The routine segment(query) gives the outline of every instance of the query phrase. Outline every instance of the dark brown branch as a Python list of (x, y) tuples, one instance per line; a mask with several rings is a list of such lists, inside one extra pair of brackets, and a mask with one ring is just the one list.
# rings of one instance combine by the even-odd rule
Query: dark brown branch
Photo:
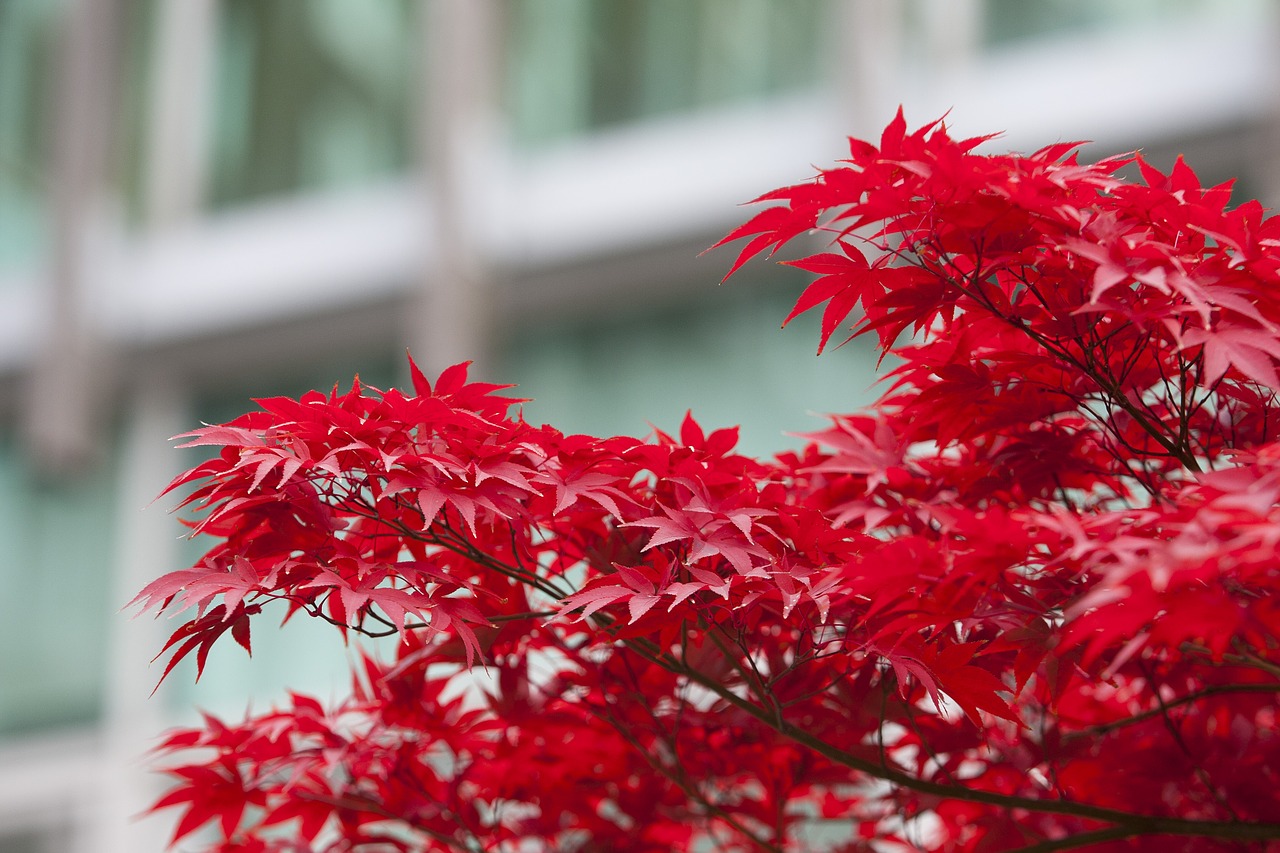
[(775, 722), (770, 712), (738, 696), (715, 680), (632, 641), (626, 645), (655, 664), (682, 674), (714, 693), (726, 702), (772, 727), (781, 734), (838, 764), (908, 789), (945, 798), (1042, 813), (1067, 815), (1124, 826), (1134, 830), (1130, 835), (1161, 834), (1241, 840), (1270, 840), (1280, 838), (1280, 824), (1261, 823), (1201, 821), (1138, 814), (1066, 800), (1043, 800), (937, 783), (884, 767), (840, 749), (783, 720)]
[(1209, 696), (1231, 693), (1280, 693), (1280, 684), (1239, 684), (1237, 685), (1214, 685), (1162, 703), (1162, 705), (1122, 719), (1089, 727), (1080, 731), (1070, 732), (1063, 735), (1063, 740), (1068, 741), (1086, 737), (1094, 737), (1106, 734), (1114, 730), (1136, 724), (1161, 715), (1170, 709), (1198, 701)]

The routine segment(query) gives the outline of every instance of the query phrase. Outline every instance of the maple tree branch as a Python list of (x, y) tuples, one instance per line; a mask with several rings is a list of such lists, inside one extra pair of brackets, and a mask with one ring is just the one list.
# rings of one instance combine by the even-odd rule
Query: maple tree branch
[[(348, 796), (340, 797), (327, 796), (314, 791), (302, 790), (295, 795), (302, 799), (322, 803), (337, 809), (354, 811), (377, 815), (391, 821), (406, 822), (413, 829), (452, 849), (468, 853), (477, 853), (485, 847), (477, 846), (451, 838), (435, 830), (406, 821), (403, 816), (389, 811), (379, 804), (366, 798), (356, 799)], [(472, 834), (472, 840), (479, 846), (480, 841)]]
[[(1252, 652), (1247, 644), (1237, 642), (1233, 646), (1239, 650), (1237, 653), (1226, 653), (1221, 655), (1221, 661), (1227, 663), (1255, 668), (1280, 678), (1280, 666), (1258, 656)], [(1190, 642), (1184, 642), (1180, 647), (1181, 651), (1198, 653), (1209, 657), (1211, 662), (1217, 665), (1217, 661), (1213, 659), (1213, 651), (1205, 646)]]
[[(1157, 499), (1163, 499), (1162, 491), (1152, 472), (1143, 463), (1143, 458), (1155, 455), (1149, 447), (1135, 447), (1125, 436), (1115, 423), (1114, 411), (1095, 412), (1092, 406), (1092, 401), (1080, 396), (1076, 401), (1079, 408), (1090, 416), (1103, 430), (1100, 446), (1118, 463), (1127, 475), (1135, 480), (1148, 494)], [(1130, 456), (1121, 452), (1117, 447), (1129, 451)], [(1135, 465), (1142, 466), (1134, 470)]]
[(1170, 709), (1195, 702), (1209, 696), (1231, 693), (1280, 693), (1280, 684), (1232, 684), (1230, 685), (1213, 685), (1165, 702), (1159, 707), (1152, 708), (1122, 719), (1063, 734), (1062, 738), (1064, 742), (1108, 733), (1114, 730), (1136, 724), (1161, 715)]
[[(651, 750), (645, 748), (625, 725), (611, 713), (583, 705), (591, 714), (611, 726), (628, 744), (632, 746), (653, 769), (703, 806), (708, 815), (722, 820), (759, 848), (770, 853), (782, 853), (782, 848), (761, 837), (733, 815), (711, 800), (695, 785), (687, 780), (683, 773), (678, 774), (658, 759)], [(667, 740), (668, 747), (675, 756), (674, 746)]]
[[(630, 728), (608, 710), (603, 710), (584, 703), (582, 708), (611, 727), (656, 771), (702, 805), (709, 815), (722, 820), (758, 847), (770, 853), (782, 853), (782, 848), (762, 838), (725, 809), (712, 801), (694, 784), (688, 781), (684, 773), (677, 773), (661, 761), (635, 737)], [(679, 753), (672, 735), (664, 732), (658, 735), (666, 746), (675, 764), (680, 765)], [(647, 709), (651, 720), (661, 731), (661, 723), (650, 706), (646, 703), (643, 695), (635, 695), (638, 706)], [(680, 716), (675, 724), (679, 726)]]
[[(929, 758), (934, 764), (939, 772), (945, 775), (948, 784), (957, 784), (950, 771), (944, 761), (940, 759), (935, 749), (926, 739), (917, 722), (916, 717), (906, 699), (899, 697), (907, 720), (919, 743)], [(881, 747), (881, 765), (887, 767), (882, 742)], [(880, 730), (882, 734), (883, 728), (883, 721)]]
[[(983, 269), (981, 254), (977, 256), (973, 273), (967, 276), (957, 275), (946, 268), (952, 264), (948, 254), (935, 245), (934, 249), (944, 266), (935, 270), (924, 260), (917, 261), (917, 266), (942, 278), (991, 314), (1024, 334), (1051, 354), (1075, 366), (1096, 383), (1111, 404), (1127, 414), (1166, 451), (1191, 471), (1201, 471), (1199, 463), (1187, 448), (1179, 445), (1133, 404), (1115, 379), (1101, 371), (1092, 357), (1094, 349), (1082, 343), (1083, 361), (1072, 352), (1032, 327), (1023, 319), (1003, 313), (977, 284), (993, 273)], [(1140, 351), (1140, 347), (1134, 347), (1135, 353)]]
[(1131, 834), (1164, 834), (1246, 840), (1267, 840), (1280, 838), (1280, 824), (1253, 822), (1233, 822), (1203, 821), (1143, 815), (1066, 800), (1042, 800), (932, 782), (866, 760), (842, 750), (783, 719), (776, 722), (767, 711), (738, 696), (713, 679), (670, 659), (641, 653), (657, 665), (679, 667), (678, 671), (746, 713), (771, 726), (780, 733), (839, 764), (911, 790), (942, 797), (1008, 808), (1019, 808), (1034, 812), (1068, 815), (1122, 825), (1137, 830)]
[(1120, 409), (1133, 418), (1140, 428), (1154, 439), (1159, 445), (1191, 471), (1199, 472), (1201, 468), (1199, 463), (1187, 448), (1181, 446), (1167, 435), (1135, 405), (1131, 401), (1118, 384), (1090, 366), (1084, 370), (1098, 385), (1110, 403)]
[[(360, 625), (349, 625), (333, 619), (320, 612), (314, 612), (304, 607), (310, 615), (318, 617), (336, 626), (348, 628), (364, 636), (377, 639), (401, 633), (400, 629), (396, 628), (393, 623), (382, 615), (371, 609), (365, 611), (366, 615), (389, 627), (385, 631), (371, 631)], [(488, 621), (495, 624), (554, 616), (556, 611), (527, 611), (519, 613), (485, 616)], [(432, 627), (429, 622), (406, 622), (403, 627), (403, 631), (408, 631), (428, 629)]]
[[(388, 525), (405, 537), (430, 544), (438, 545), (502, 574), (510, 579), (527, 584), (556, 599), (567, 597), (570, 593), (562, 590), (548, 579), (537, 574), (498, 560), (477, 548), (443, 518), (426, 530), (415, 530), (400, 520), (380, 515), (372, 508), (367, 509), (357, 504), (348, 509), (352, 514)], [(410, 510), (410, 505), (397, 497), (394, 501), (401, 509)]]
[[(1228, 813), (1232, 819), (1238, 821), (1240, 816), (1221, 790), (1213, 781), (1199, 759), (1195, 756), (1169, 712), (1170, 707), (1161, 694), (1160, 690), (1153, 691), (1164, 727), (1172, 740), (1185, 757), (1193, 764), (1193, 773), (1208, 795)], [(1143, 665), (1142, 670), (1149, 682), (1154, 681), (1149, 666)]]
[[(771, 706), (777, 721), (781, 723), (783, 711), (776, 698), (766, 685), (753, 665), (750, 674), (742, 664), (739, 656), (732, 653), (718, 634), (723, 633), (723, 628), (717, 624), (703, 627), (709, 628), (707, 635), (726, 660), (740, 676), (751, 691), (756, 694), (760, 702)], [(750, 655), (746, 653), (746, 649), (742, 649), (746, 657), (750, 660)]]
[(1251, 653), (1244, 653), (1242, 654), (1232, 654), (1224, 655), (1224, 660), (1260, 669), (1280, 678), (1280, 666), (1272, 663)]
[(1049, 853), (1081, 847), (1107, 841), (1128, 838), (1143, 834), (1152, 834), (1131, 826), (1112, 826), (1101, 829), (1072, 835), (1060, 839), (1048, 840), (1016, 849), (1013, 853)]
[[(785, 701), (779, 702), (780, 706), (784, 709), (797, 705), (807, 700), (826, 693), (847, 674), (838, 670), (818, 686), (804, 693), (793, 696)], [(839, 652), (829, 652), (810, 656), (802, 662), (806, 663), (827, 658), (839, 654)], [(782, 675), (769, 679), (768, 686), (772, 693), (773, 685), (780, 680)]]

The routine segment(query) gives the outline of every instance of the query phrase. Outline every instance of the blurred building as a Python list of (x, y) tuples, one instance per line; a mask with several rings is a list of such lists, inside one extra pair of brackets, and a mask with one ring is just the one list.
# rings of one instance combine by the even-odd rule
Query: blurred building
[(198, 704), (235, 715), (289, 684), (335, 693), (345, 653), (335, 638), (291, 625), (275, 637), (259, 629), (252, 667), (237, 652), (216, 658), (198, 688), (187, 670), (149, 699), (158, 671), (146, 665), (175, 623), (130, 620), (117, 611), (147, 580), (196, 556), (155, 494), (190, 458), (170, 449), (170, 435), (243, 411), (249, 398), (362, 379), (381, 386), (402, 378), (406, 346), (431, 370), (472, 357), (481, 376), (520, 383), (529, 419), (596, 433), (673, 429), (687, 407), (712, 427), (743, 422), (745, 446), (756, 453), (786, 445), (781, 433), (820, 427), (810, 412), (849, 410), (869, 400), (872, 364), (855, 346), (814, 360), (812, 332), (778, 328), (800, 281), (765, 264), (724, 289), (716, 286), (731, 256), (698, 253), (748, 214), (736, 205), (839, 157), (845, 135), (876, 134), (901, 102), (914, 125), (945, 113), (958, 132), (1008, 131), (1001, 144), (1025, 150), (1062, 139), (1091, 139), (1096, 156), (1143, 146), (1158, 163), (1184, 151), (1208, 182), (1238, 176), (1242, 196), (1277, 197), (1278, 10), (1265, 0), (386, 0), (0, 0), (0, 853), (118, 853), (161, 849), (166, 821), (130, 819), (158, 793), (141, 755), (154, 735)]

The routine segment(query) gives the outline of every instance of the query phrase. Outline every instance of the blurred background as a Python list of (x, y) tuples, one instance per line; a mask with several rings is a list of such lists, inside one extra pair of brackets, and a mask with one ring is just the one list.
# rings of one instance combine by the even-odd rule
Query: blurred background
[(745, 449), (762, 454), (796, 443), (782, 433), (821, 428), (816, 412), (852, 410), (872, 399), (873, 357), (855, 344), (815, 360), (812, 328), (777, 329), (803, 280), (763, 262), (721, 289), (732, 252), (698, 253), (749, 214), (736, 205), (840, 157), (846, 135), (877, 135), (901, 102), (913, 126), (944, 114), (956, 133), (1007, 132), (997, 145), (1027, 151), (1058, 140), (1090, 139), (1089, 158), (1141, 147), (1159, 164), (1184, 152), (1208, 184), (1237, 176), (1239, 198), (1280, 195), (1280, 35), (1275, 4), (1260, 0), (151, 0), (0, 0), (0, 853), (160, 851), (168, 822), (132, 820), (161, 790), (142, 753), (165, 726), (193, 720), (196, 706), (234, 716), (269, 703), (287, 685), (337, 698), (348, 653), (333, 632), (258, 624), (252, 665), (238, 649), (215, 654), (200, 685), (184, 666), (152, 697), (160, 669), (147, 663), (177, 622), (127, 619), (118, 609), (149, 580), (199, 556), (156, 493), (195, 457), (170, 447), (170, 435), (243, 412), (250, 398), (364, 380), (380, 387), (403, 380), (407, 347), (429, 372), (469, 358), (482, 378), (520, 384), (528, 419), (575, 431), (637, 434), (676, 427), (688, 407), (710, 428), (742, 423)]

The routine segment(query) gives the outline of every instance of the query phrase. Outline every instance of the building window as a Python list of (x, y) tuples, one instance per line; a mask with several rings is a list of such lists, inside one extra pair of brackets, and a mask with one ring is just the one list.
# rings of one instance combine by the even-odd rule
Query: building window
[(348, 0), (282, 0), (266, 4), (252, 0), (221, 0), (219, 13), (212, 134), (211, 202), (217, 207), (271, 194), (350, 185), (405, 170), (410, 157), (410, 101), (418, 38), (414, 2), (393, 0), (371, 4)]
[(821, 42), (823, 3), (818, 0), (795, 0), (781, 5), (770, 0), (639, 0), (623, 3), (599, 3), (588, 0), (519, 0), (508, 4), (506, 98), (516, 140), (528, 144), (550, 141), (604, 126), (806, 88), (819, 79), (818, 54), (812, 47)]
[(48, 156), (50, 151), (54, 76), (52, 72), (60, 4), (35, 0), (0, 0), (0, 269), (27, 264), (39, 256), (47, 241), (46, 198)]
[(987, 44), (999, 45), (1066, 32), (1111, 31), (1128, 26), (1139, 25), (1164, 24), (1183, 16), (1206, 13), (1255, 16), (1266, 11), (1265, 0), (1132, 0), (1122, 3), (1102, 0), (985, 0), (984, 17), (984, 39)]

